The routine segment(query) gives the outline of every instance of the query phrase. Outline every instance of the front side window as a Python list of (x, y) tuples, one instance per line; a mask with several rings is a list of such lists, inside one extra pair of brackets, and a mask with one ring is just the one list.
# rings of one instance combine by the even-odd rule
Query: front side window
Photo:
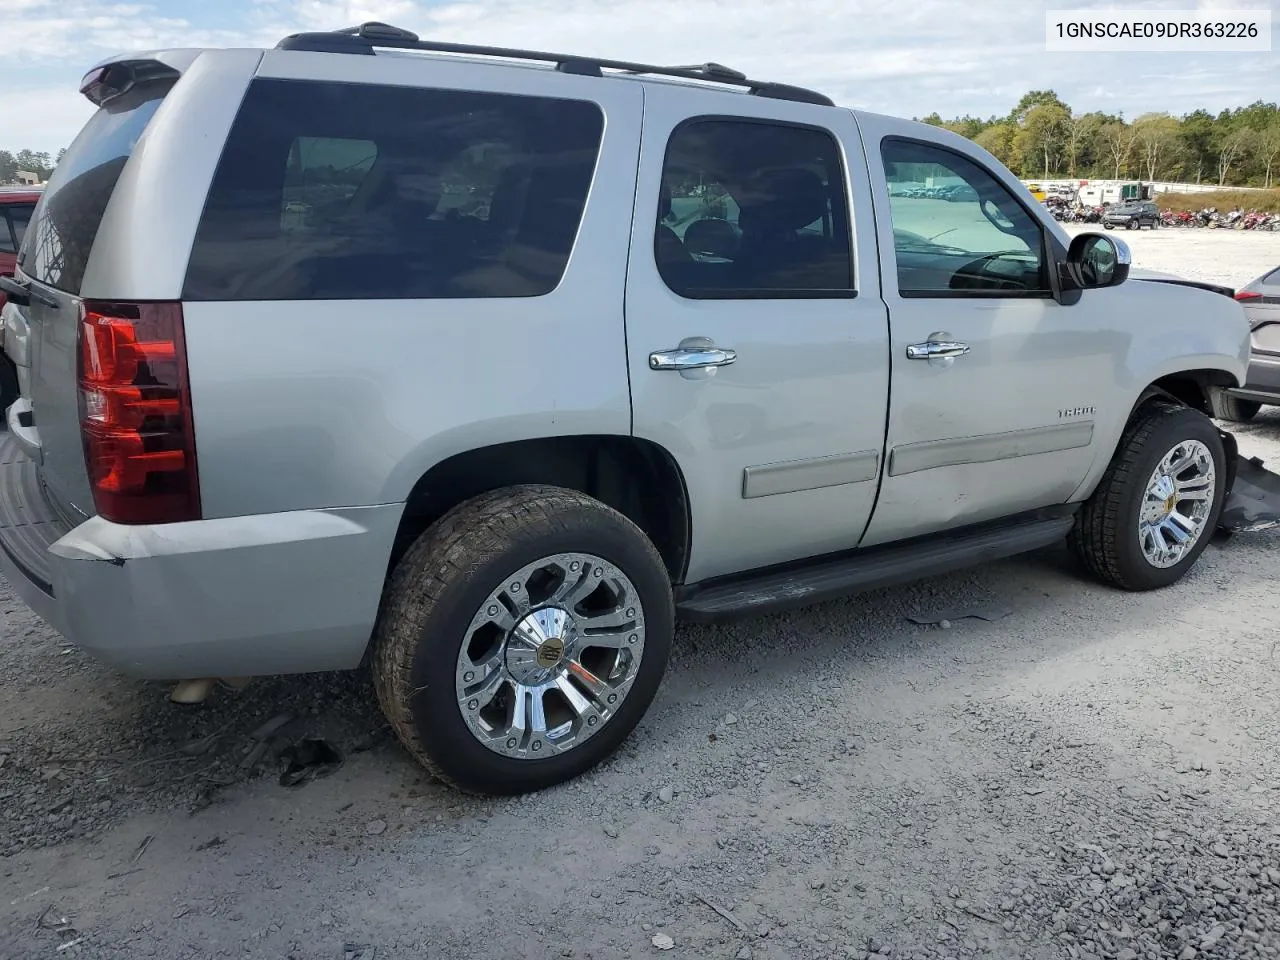
[(251, 85), (216, 169), (189, 261), (184, 298), (196, 300), (428, 299), (529, 297), (547, 294), (561, 283), (584, 211), (603, 134), (603, 115), (595, 103), (520, 95), (376, 85), (257, 79)]
[(990, 172), (961, 154), (933, 145), (890, 139), (882, 142), (882, 156), (888, 181), (899, 290), (901, 296), (1047, 296), (1049, 291), (1043, 236), (1039, 223)]
[(654, 253), (660, 274), (670, 289), (687, 298), (768, 298), (853, 296), (851, 244), (843, 166), (837, 144), (831, 133), (813, 128), (737, 119), (699, 119), (680, 125), (668, 141), (657, 213)]

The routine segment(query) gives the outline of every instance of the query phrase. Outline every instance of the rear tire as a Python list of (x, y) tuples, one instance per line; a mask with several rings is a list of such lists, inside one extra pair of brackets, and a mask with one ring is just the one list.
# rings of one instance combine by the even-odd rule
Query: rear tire
[(405, 748), (436, 777), (464, 791), (489, 794), (517, 794), (543, 789), (583, 773), (613, 753), (646, 713), (665, 671), (674, 627), (674, 605), (666, 566), (644, 533), (619, 512), (575, 490), (524, 484), (483, 494), (454, 508), (420, 536), (391, 573), (374, 639), (373, 674), (378, 701)]
[(1234, 422), (1247, 422), (1253, 419), (1261, 409), (1262, 404), (1258, 402), (1240, 399), (1221, 392), (1214, 392), (1211, 397), (1211, 403), (1213, 415), (1216, 419)]
[(1068, 542), (1085, 566), (1099, 580), (1129, 591), (1153, 590), (1175, 583), (1193, 566), (1209, 542), (1218, 521), (1225, 493), (1226, 461), (1221, 437), (1208, 417), (1187, 407), (1154, 402), (1140, 410), (1129, 425), (1098, 487), (1079, 512)]

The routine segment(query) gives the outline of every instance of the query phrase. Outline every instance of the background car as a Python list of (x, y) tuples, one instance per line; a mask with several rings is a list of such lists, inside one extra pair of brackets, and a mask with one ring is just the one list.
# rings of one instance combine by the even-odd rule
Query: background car
[(1280, 266), (1237, 290), (1235, 297), (1243, 306), (1251, 328), (1251, 357), (1245, 387), (1223, 393), (1215, 406), (1214, 414), (1223, 420), (1244, 421), (1252, 419), (1263, 405), (1280, 405)]
[[(17, 253), (33, 210), (41, 195), (40, 188), (22, 187), (0, 187), (0, 276), (12, 276), (15, 271)], [(18, 395), (18, 383), (16, 369), (7, 355), (0, 354), (0, 416)], [(0, 310), (7, 301), (4, 292), (0, 289)]]
[(1160, 222), (1160, 216), (1158, 208), (1154, 202), (1147, 201), (1119, 205), (1108, 210), (1103, 217), (1103, 225), (1107, 230), (1122, 226), (1128, 229), (1139, 229), (1143, 226), (1148, 226), (1154, 230)]

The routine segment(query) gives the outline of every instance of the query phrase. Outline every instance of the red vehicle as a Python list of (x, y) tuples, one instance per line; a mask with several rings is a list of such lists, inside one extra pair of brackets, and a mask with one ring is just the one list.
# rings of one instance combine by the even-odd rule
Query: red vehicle
[[(35, 206), (41, 195), (42, 188), (24, 187), (0, 187), (0, 276), (10, 276), (14, 274), (16, 265), (16, 255)], [(6, 355), (0, 354), (0, 416), (18, 395), (18, 382), (15, 366)], [(0, 310), (4, 306), (6, 299), (4, 292), (0, 289)]]
[[(23, 187), (0, 187), (0, 276), (12, 276), (15, 270), (16, 254), (32, 212), (41, 195), (41, 188)], [(0, 308), (5, 302), (4, 293), (0, 290)]]

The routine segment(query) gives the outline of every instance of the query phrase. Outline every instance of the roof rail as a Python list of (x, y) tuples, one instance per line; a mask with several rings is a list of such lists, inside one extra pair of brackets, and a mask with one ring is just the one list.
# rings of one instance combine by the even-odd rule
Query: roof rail
[(361, 25), (333, 31), (296, 33), (284, 38), (275, 47), (282, 50), (373, 55), (375, 47), (405, 49), (553, 63), (559, 72), (600, 77), (607, 70), (637, 75), (653, 75), (726, 84), (746, 88), (750, 94), (762, 97), (831, 106), (835, 103), (823, 94), (796, 86), (752, 80), (741, 72), (716, 63), (676, 66), (664, 66), (519, 49), (422, 40), (413, 32), (379, 22), (367, 22)]

